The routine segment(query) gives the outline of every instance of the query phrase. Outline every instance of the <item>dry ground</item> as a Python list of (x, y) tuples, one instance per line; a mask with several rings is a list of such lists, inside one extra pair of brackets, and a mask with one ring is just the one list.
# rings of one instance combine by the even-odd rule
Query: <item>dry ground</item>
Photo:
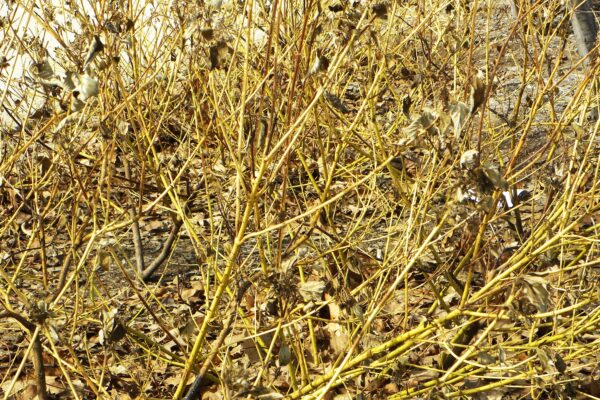
[[(201, 398), (322, 399), (478, 398), (483, 399), (593, 398), (600, 396), (600, 251), (600, 140), (588, 110), (595, 106), (596, 62), (584, 67), (569, 36), (568, 11), (553, 1), (533, 4), (520, 22), (512, 20), (504, 2), (413, 0), (387, 3), (353, 2), (242, 4), (229, 2), (116, 5), (101, 1), (94, 5), (28, 8), (24, 1), (5, 6), (2, 73), (4, 117), (0, 158), (0, 393), (7, 398), (149, 399), (183, 398), (197, 379)], [(39, 36), (18, 29), (36, 23)]]

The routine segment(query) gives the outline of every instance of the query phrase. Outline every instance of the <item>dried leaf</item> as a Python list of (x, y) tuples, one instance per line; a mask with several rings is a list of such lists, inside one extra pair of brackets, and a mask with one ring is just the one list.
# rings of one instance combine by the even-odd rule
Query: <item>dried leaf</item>
[(494, 166), (489, 165), (485, 165), (482, 169), (487, 178), (490, 180), (496, 189), (505, 189), (508, 187), (508, 183), (504, 179), (498, 168)]
[(496, 358), (492, 355), (484, 351), (482, 351), (478, 353), (477, 358), (478, 358), (478, 362), (483, 365), (490, 365), (495, 363), (496, 362)]
[(110, 253), (104, 250), (98, 250), (96, 258), (97, 265), (102, 268), (103, 272), (109, 272), (110, 269), (111, 259)]
[(462, 128), (468, 116), (469, 112), (469, 107), (465, 104), (461, 102), (456, 103), (450, 106), (450, 113), (453, 124), (454, 132), (454, 136), (457, 141), (461, 141), (461, 136)]
[(187, 289), (182, 290), (181, 297), (184, 301), (188, 303), (198, 301), (202, 299), (204, 292), (204, 287), (201, 281), (197, 280), (192, 282), (192, 287)]
[(524, 284), (523, 289), (529, 301), (536, 307), (539, 312), (544, 313), (548, 311), (549, 307), (549, 292), (547, 288), (547, 284), (546, 280), (538, 276), (526, 275), (521, 278), (521, 280)]
[(327, 324), (326, 328), (329, 334), (330, 340), (330, 344), (331, 348), (336, 355), (346, 352), (350, 343), (350, 337), (348, 333), (343, 326), (337, 323), (331, 323)]
[(279, 366), (282, 367), (287, 365), (291, 362), (292, 356), (292, 352), (291, 354), (290, 348), (287, 344), (283, 344), (280, 348), (278, 357), (279, 359)]
[(30, 68), (30, 72), (37, 78), (41, 80), (51, 80), (55, 75), (54, 70), (51, 65), (47, 59), (39, 63), (32, 64)]
[(114, 364), (108, 367), (110, 371), (113, 375), (117, 375), (128, 376), (130, 372), (128, 368), (121, 364), (118, 364), (114, 365)]
[(485, 77), (482, 71), (478, 71), (472, 82), (471, 88), (471, 92), (469, 102), (471, 113), (475, 113), (477, 110), (483, 103), (485, 99), (486, 84), (485, 83)]
[(305, 302), (309, 302), (311, 301), (315, 302), (321, 300), (326, 287), (325, 283), (320, 281), (309, 281), (300, 284), (298, 288), (300, 294)]
[(95, 35), (92, 40), (89, 46), (87, 54), (85, 60), (84, 65), (84, 69), (89, 65), (98, 54), (104, 50), (104, 45), (101, 41), (99, 37)]
[(434, 111), (425, 109), (418, 117), (413, 120), (409, 126), (403, 129), (404, 138), (400, 140), (397, 144), (401, 146), (409, 145), (418, 140), (419, 137), (425, 132), (430, 135), (434, 135), (437, 134), (438, 130), (435, 124), (438, 118), (438, 114)]
[(544, 372), (548, 374), (555, 374), (557, 371), (557, 369), (554, 363), (554, 362), (549, 356), (546, 350), (540, 347), (537, 347), (536, 350), (537, 357), (540, 362)]
[(476, 150), (472, 149), (464, 152), (462, 154), (460, 158), (460, 162), (461, 168), (465, 169), (469, 171), (473, 170), (479, 163), (479, 152)]
[(75, 97), (79, 100), (85, 102), (88, 98), (97, 96), (99, 92), (98, 85), (98, 80), (86, 74), (79, 75), (75, 75), (75, 80), (76, 86), (73, 92)]
[(316, 74), (320, 72), (324, 72), (328, 69), (330, 62), (328, 58), (320, 54), (320, 52), (317, 52), (317, 55), (309, 71), (308, 75), (312, 75)]

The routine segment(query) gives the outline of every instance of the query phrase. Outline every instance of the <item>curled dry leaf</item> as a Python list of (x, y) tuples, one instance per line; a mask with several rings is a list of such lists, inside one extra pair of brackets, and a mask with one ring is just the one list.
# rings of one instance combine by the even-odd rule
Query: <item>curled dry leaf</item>
[(121, 364), (117, 364), (115, 365), (111, 365), (109, 368), (110, 372), (114, 375), (120, 376), (127, 376), (129, 373), (129, 369), (123, 365)]
[(298, 288), (300, 294), (305, 302), (309, 302), (311, 301), (315, 302), (321, 300), (326, 286), (324, 282), (318, 281), (309, 281), (300, 284)]
[(29, 70), (32, 75), (37, 78), (43, 81), (52, 79), (55, 75), (54, 70), (49, 61), (47, 59), (39, 63), (35, 63), (31, 65)]
[(104, 50), (104, 45), (101, 41), (99, 37), (95, 35), (92, 40), (89, 46), (88, 50), (84, 63), (84, 69), (91, 63), (98, 54)]
[(96, 262), (99, 267), (105, 272), (107, 272), (110, 270), (111, 258), (110, 253), (107, 251), (100, 249), (97, 253), (96, 258)]
[(426, 133), (429, 135), (435, 135), (438, 131), (435, 123), (438, 118), (438, 114), (434, 111), (425, 109), (418, 117), (413, 120), (409, 126), (402, 130), (405, 137), (400, 140), (397, 144), (401, 146), (409, 145), (417, 141), (422, 134)]
[(556, 374), (558, 371), (554, 362), (548, 353), (547, 349), (541, 347), (537, 347), (536, 350), (537, 357), (542, 367), (543, 371), (547, 374)]
[(490, 365), (495, 363), (496, 362), (496, 358), (492, 355), (487, 352), (483, 351), (482, 351), (478, 353), (477, 358), (478, 362), (483, 365)]
[(84, 102), (91, 97), (97, 96), (99, 92), (98, 85), (98, 80), (86, 74), (74, 75), (76, 86), (73, 92), (76, 98)]
[(469, 102), (471, 113), (475, 113), (477, 110), (483, 103), (485, 99), (486, 84), (485, 83), (485, 77), (482, 71), (478, 71), (473, 80), (471, 86), (471, 92)]
[(458, 103), (451, 105), (449, 110), (453, 125), (454, 131), (454, 136), (457, 141), (461, 141), (461, 135), (462, 129), (467, 118), (469, 114), (469, 107), (465, 104), (459, 101)]
[(524, 283), (523, 290), (529, 301), (536, 307), (539, 312), (544, 313), (548, 311), (549, 307), (549, 293), (546, 280), (539, 276), (525, 275), (520, 280)]
[(193, 281), (191, 287), (187, 289), (182, 290), (181, 297), (184, 301), (188, 303), (196, 301), (201, 301), (204, 291), (204, 287), (201, 281)]
[(282, 367), (287, 365), (291, 362), (292, 356), (292, 354), (289, 345), (285, 344), (283, 344), (280, 348), (278, 357), (279, 359), (279, 366)]
[(322, 55), (320, 51), (317, 51), (317, 55), (309, 71), (308, 75), (312, 75), (316, 74), (320, 72), (326, 72), (329, 66), (330, 62), (328, 58), (326, 56)]
[(477, 150), (471, 149), (462, 153), (460, 160), (461, 169), (462, 168), (468, 170), (472, 170), (478, 165), (479, 159), (479, 153)]
[(495, 189), (507, 189), (508, 185), (507, 181), (503, 178), (501, 173), (498, 168), (489, 164), (487, 164), (481, 168), (481, 170), (485, 176), (492, 184)]

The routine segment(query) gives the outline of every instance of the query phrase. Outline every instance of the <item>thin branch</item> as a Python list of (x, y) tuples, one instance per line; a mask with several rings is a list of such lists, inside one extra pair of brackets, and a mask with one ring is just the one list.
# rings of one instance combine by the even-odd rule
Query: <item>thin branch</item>
[(173, 218), (173, 224), (169, 236), (164, 244), (162, 250), (149, 267), (144, 270), (141, 274), (143, 280), (145, 281), (151, 277), (155, 270), (161, 266), (167, 258), (171, 251), (176, 238), (180, 229), (182, 225), (183, 221), (175, 216)]
[(25, 327), (28, 331), (32, 332), (35, 329), (36, 325), (20, 314), (17, 313), (12, 311), (7, 310), (5, 311), (0, 313), (0, 319), (7, 318), (12, 318), (16, 320)]
[[(143, 248), (139, 226), (139, 217), (135, 210), (135, 205), (132, 200), (132, 203), (129, 208), (129, 214), (132, 220), (132, 227), (133, 239), (135, 255), (136, 267), (139, 276), (144, 276), (145, 264), (144, 265)], [(127, 180), (131, 181), (131, 169), (127, 160), (124, 160), (125, 174)]]
[(37, 386), (37, 394), (39, 400), (48, 400), (48, 396), (45, 378), (45, 370), (43, 358), (43, 349), (40, 337), (39, 330), (36, 330), (36, 324), (28, 320), (25, 316), (10, 310), (6, 310), (0, 314), (0, 319), (7, 318), (11, 318), (16, 320), (28, 330), (32, 336), (31, 338), (32, 342), (32, 358), (34, 369)]
[[(203, 363), (198, 374), (195, 379), (194, 382), (183, 399), (184, 400), (192, 400), (200, 398), (200, 392), (202, 385), (203, 378), (207, 373), (214, 358), (218, 352), (220, 347), (230, 332), (231, 331), (236, 314), (235, 312), (231, 312), (231, 313), (216, 341), (214, 342), (212, 350)], [(236, 308), (240, 303), (243, 295), (249, 286), (249, 282), (243, 282), (238, 290), (236, 305)]]
[(42, 346), (39, 333), (38, 335), (33, 335), (32, 355), (36, 380), (37, 385), (38, 399), (41, 400), (47, 400), (48, 396), (45, 378), (45, 370), (43, 358)]

